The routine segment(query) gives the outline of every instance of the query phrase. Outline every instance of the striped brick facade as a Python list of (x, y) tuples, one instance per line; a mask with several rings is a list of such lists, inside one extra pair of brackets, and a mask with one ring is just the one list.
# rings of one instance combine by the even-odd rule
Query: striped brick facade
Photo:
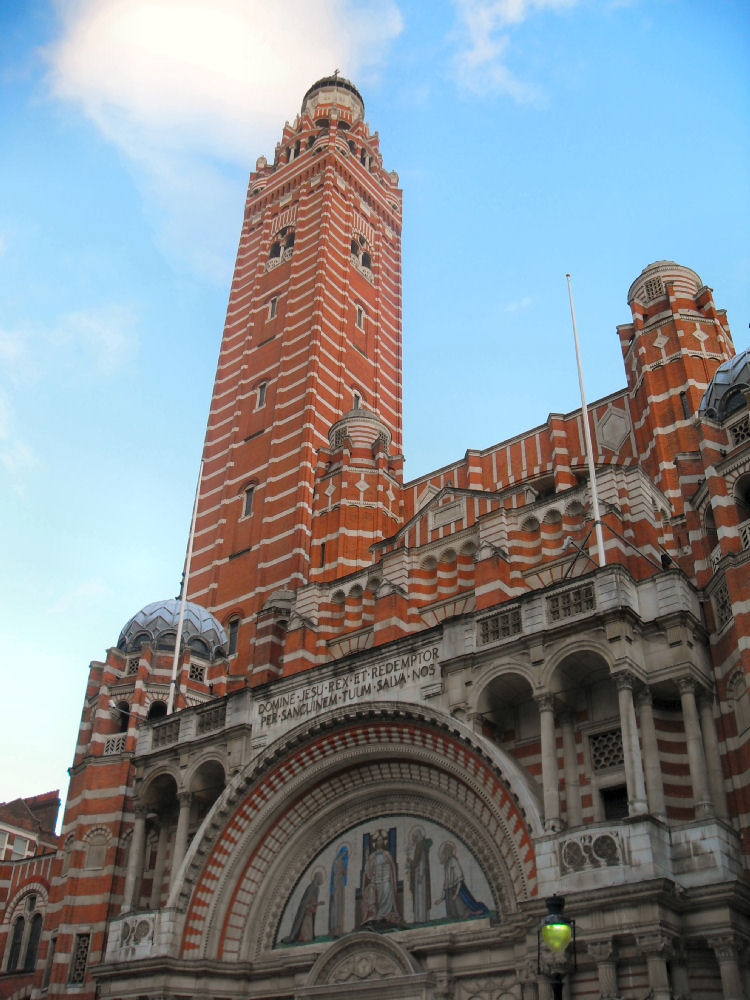
[[(167, 714), (175, 637), (170, 607), (134, 617), (104, 661), (91, 664), (58, 854), (1, 866), (0, 995), (99, 998), (462, 1000), (546, 1000), (552, 966), (537, 963), (537, 929), (546, 897), (559, 891), (577, 925), (577, 968), (564, 968), (569, 998), (749, 1000), (750, 824), (750, 396), (725, 316), (695, 271), (666, 260), (648, 266), (627, 292), (633, 321), (618, 328), (627, 384), (588, 407), (606, 563), (598, 560), (581, 412), (551, 413), (544, 424), (404, 484), (400, 384), (400, 194), (396, 174), (385, 172), (356, 87), (335, 75), (311, 87), (294, 122), (286, 124), (272, 164), (261, 158), (251, 177), (204, 447), (190, 598), (195, 628), (178, 656), (174, 712)], [(33, 884), (45, 908), (36, 970), (13, 979), (7, 965), (18, 908)]]

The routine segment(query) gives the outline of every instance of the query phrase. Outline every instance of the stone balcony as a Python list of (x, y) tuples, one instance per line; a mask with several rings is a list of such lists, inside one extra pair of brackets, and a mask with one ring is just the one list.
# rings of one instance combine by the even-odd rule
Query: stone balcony
[(543, 836), (536, 841), (536, 848), (540, 895), (554, 892), (569, 893), (637, 882), (652, 878), (669, 878), (685, 888), (742, 878), (741, 846), (738, 835), (729, 825), (714, 817), (667, 825), (650, 816), (626, 817), (618, 822), (606, 821)]

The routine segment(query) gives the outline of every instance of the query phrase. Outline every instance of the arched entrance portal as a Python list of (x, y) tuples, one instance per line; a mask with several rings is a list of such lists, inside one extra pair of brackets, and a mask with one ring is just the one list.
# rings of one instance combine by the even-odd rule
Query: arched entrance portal
[(494, 748), (455, 720), (442, 720), (412, 706), (387, 705), (346, 721), (330, 717), (312, 731), (301, 729), (267, 751), (265, 758), (233, 781), (216, 804), (188, 856), (177, 952), (183, 957), (221, 963), (223, 970), (242, 963), (263, 972), (263, 980), (248, 990), (274, 987), (295, 996), (388, 997), (409, 1000), (431, 996), (438, 970), (423, 955), (423, 940), (461, 942), (463, 947), (485, 949), (489, 940), (511, 967), (519, 929), (519, 904), (536, 894), (536, 868), (529, 827), (539, 823), (538, 815), (527, 816), (529, 799), (515, 792), (503, 772), (502, 757), (493, 758)]

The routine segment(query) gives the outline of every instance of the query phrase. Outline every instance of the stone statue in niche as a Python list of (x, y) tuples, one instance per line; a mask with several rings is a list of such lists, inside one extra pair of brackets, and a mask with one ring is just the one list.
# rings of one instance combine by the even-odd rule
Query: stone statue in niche
[(396, 863), (396, 827), (391, 827), (387, 832), (383, 829), (379, 829), (373, 833), (366, 833), (363, 837), (363, 864), (361, 880), (361, 914), (360, 925), (375, 928), (401, 925), (402, 921), (399, 903), (399, 888)]
[(347, 883), (347, 874), (349, 855), (349, 849), (347, 844), (341, 844), (331, 866), (329, 896), (328, 932), (331, 937), (340, 937), (345, 931), (344, 925), (345, 919), (345, 891)]
[(319, 867), (313, 872), (311, 880), (304, 892), (297, 909), (290, 933), (287, 937), (283, 939), (283, 943), (303, 943), (312, 941), (315, 936), (315, 914), (317, 909), (325, 903), (318, 901), (319, 890), (323, 880), (323, 871)]
[(446, 917), (460, 919), (469, 917), (485, 915), (489, 912), (485, 904), (475, 899), (466, 884), (462, 867), (456, 855), (455, 844), (451, 841), (444, 841), (439, 848), (438, 857), (443, 866), (444, 882), (442, 895), (435, 903), (445, 902)]
[(409, 835), (409, 847), (407, 861), (409, 880), (415, 923), (426, 923), (430, 918), (431, 899), (432, 895), (431, 888), (429, 851), (432, 845), (432, 840), (425, 837), (424, 829), (420, 825), (411, 829)]

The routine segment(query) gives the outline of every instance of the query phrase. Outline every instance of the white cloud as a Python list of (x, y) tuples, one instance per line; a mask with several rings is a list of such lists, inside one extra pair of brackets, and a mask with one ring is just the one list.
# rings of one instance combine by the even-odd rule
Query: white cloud
[(460, 45), (455, 60), (456, 75), (460, 84), (468, 90), (483, 93), (489, 91), (508, 95), (520, 103), (538, 103), (542, 95), (535, 86), (518, 78), (508, 66), (511, 30), (523, 23), (530, 15), (547, 10), (557, 10), (575, 6), (580, 0), (453, 0), (458, 16)]
[[(143, 191), (157, 215), (161, 238), (175, 251), (208, 240), (209, 255), (217, 212), (207, 209), (227, 198), (228, 184), (221, 165), (251, 166), (262, 152), (271, 157), (283, 120), (293, 118), (310, 83), (337, 68), (359, 81), (378, 70), (389, 42), (402, 30), (402, 18), (394, 0), (287, 0), (273, 4), (257, 0), (59, 0), (61, 35), (47, 50), (53, 94), (79, 105), (107, 139), (117, 145), (136, 164)], [(211, 261), (193, 259), (191, 265), (211, 269)]]
[(135, 316), (130, 308), (115, 303), (81, 310), (61, 315), (50, 327), (38, 325), (15, 329), (0, 330), (0, 361), (3, 373), (9, 382), (26, 386), (50, 374), (57, 374), (63, 369), (74, 369), (77, 375), (112, 376), (136, 356), (139, 344), (135, 329)]
[(503, 307), (503, 311), (507, 313), (512, 313), (529, 308), (533, 303), (533, 296), (525, 296), (520, 299), (509, 302)]
[(36, 464), (36, 456), (31, 448), (15, 431), (11, 406), (6, 396), (0, 390), (0, 465), (5, 471), (7, 479), (16, 492), (22, 492), (21, 485), (24, 474)]
[(91, 578), (81, 581), (69, 590), (61, 594), (49, 607), (50, 613), (60, 616), (64, 616), (83, 607), (98, 607), (111, 598), (113, 593), (111, 586), (99, 579)]
[(113, 375), (137, 355), (138, 341), (133, 329), (134, 317), (130, 309), (116, 304), (82, 310), (64, 315), (50, 335), (51, 341), (65, 349), (65, 355), (71, 358), (71, 362), (77, 365), (80, 357), (84, 359), (87, 369), (95, 374), (106, 376)]

